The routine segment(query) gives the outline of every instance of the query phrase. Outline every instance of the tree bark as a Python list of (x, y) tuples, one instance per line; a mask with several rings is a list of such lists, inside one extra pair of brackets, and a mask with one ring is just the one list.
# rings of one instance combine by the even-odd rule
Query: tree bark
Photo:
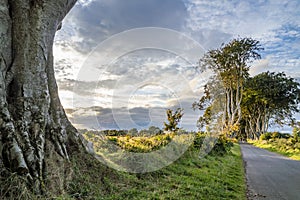
[(13, 172), (27, 176), (32, 185), (32, 189), (37, 193), (43, 192), (46, 178), (51, 167), (56, 167), (48, 163), (52, 159), (69, 160), (69, 153), (76, 149), (82, 149), (82, 143), (75, 128), (71, 124), (67, 118), (58, 96), (58, 91), (55, 79), (53, 65), (53, 56), (52, 47), (55, 34), (65, 16), (77, 0), (0, 0), (0, 76), (0, 168), (6, 168)]

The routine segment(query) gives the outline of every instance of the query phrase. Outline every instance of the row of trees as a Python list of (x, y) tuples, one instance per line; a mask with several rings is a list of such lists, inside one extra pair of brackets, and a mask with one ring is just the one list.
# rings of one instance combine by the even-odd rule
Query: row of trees
[(267, 131), (270, 124), (277, 124), (281, 126), (285, 124), (290, 125), (295, 125), (295, 120), (292, 113), (299, 112), (298, 105), (300, 101), (300, 93), (299, 84), (292, 78), (287, 77), (284, 73), (265, 72), (254, 77), (249, 79), (246, 83), (245, 87), (244, 98), (242, 102), (244, 126), (246, 136), (252, 138), (256, 138)]
[(285, 125), (283, 124), (293, 125), (295, 121), (292, 113), (299, 112), (298, 105), (300, 101), (300, 84), (292, 78), (286, 76), (285, 73), (265, 72), (250, 78), (249, 70), (253, 61), (261, 58), (260, 51), (263, 50), (259, 42), (251, 38), (243, 38), (241, 39), (235, 39), (224, 45), (219, 49), (208, 51), (200, 61), (200, 65), (201, 70), (205, 70), (209, 69), (213, 71), (214, 75), (211, 80), (204, 88), (204, 94), (199, 101), (193, 104), (193, 108), (203, 110), (204, 114), (199, 118), (198, 122), (199, 128), (203, 128), (205, 125), (209, 125), (213, 118), (218, 116), (218, 120), (222, 129), (223, 134), (230, 137), (249, 138), (256, 139), (268, 129), (269, 125), (274, 124)]

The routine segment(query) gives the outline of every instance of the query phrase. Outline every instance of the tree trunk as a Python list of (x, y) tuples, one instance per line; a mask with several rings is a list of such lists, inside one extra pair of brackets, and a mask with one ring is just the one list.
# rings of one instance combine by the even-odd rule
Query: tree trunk
[(0, 65), (1, 69), (0, 78), (0, 168), (5, 168), (22, 175), (26, 175), (32, 184), (32, 188), (37, 193), (43, 192), (47, 176), (51, 173), (52, 168), (59, 167), (49, 161), (58, 160), (63, 161), (69, 159), (69, 153), (76, 149), (82, 149), (82, 143), (75, 129), (68, 120), (63, 109), (59, 99), (57, 87), (54, 75), (52, 46), (55, 34), (62, 20), (77, 0), (0, 0)]

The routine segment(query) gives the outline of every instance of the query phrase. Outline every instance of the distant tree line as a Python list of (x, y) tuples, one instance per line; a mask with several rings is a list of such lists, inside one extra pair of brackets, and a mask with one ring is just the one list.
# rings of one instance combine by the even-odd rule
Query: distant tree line
[(169, 122), (164, 122), (164, 130), (160, 129), (160, 128), (155, 126), (151, 126), (147, 129), (138, 130), (137, 128), (133, 128), (128, 130), (118, 130), (114, 129), (110, 130), (91, 130), (83, 129), (79, 130), (82, 134), (86, 134), (87, 136), (91, 135), (91, 138), (93, 134), (109, 136), (126, 136), (124, 135), (133, 136), (147, 136), (160, 135), (165, 133), (165, 131), (168, 132), (177, 132), (181, 129), (178, 126), (183, 115), (183, 109), (179, 108), (178, 108), (174, 111), (174, 113), (172, 109), (168, 109), (166, 110), (167, 120)]
[(148, 136), (159, 135), (165, 133), (159, 127), (153, 126), (151, 126), (147, 129), (138, 130), (137, 128), (133, 128), (128, 130), (119, 130), (115, 129), (107, 130), (91, 130), (83, 129), (79, 130), (82, 134), (86, 134), (88, 137), (90, 134), (91, 138), (94, 134), (98, 135), (111, 136), (127, 136), (125, 135), (132, 136)]

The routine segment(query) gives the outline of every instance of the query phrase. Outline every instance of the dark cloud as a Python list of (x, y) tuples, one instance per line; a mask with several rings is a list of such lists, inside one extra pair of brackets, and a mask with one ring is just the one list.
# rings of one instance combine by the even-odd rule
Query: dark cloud
[(111, 0), (107, 1), (101, 0), (91, 2), (88, 6), (76, 5), (68, 16), (65, 21), (66, 24), (70, 23), (76, 25), (75, 30), (79, 37), (83, 38), (83, 42), (77, 42), (78, 50), (82, 51), (93, 47), (108, 37), (119, 32), (134, 28), (145, 27), (163, 27), (177, 30), (181, 30), (185, 22), (185, 19), (187, 15), (187, 11), (184, 3), (180, 0), (150, 0), (146, 1), (136, 0)]
[(148, 108), (142, 108), (141, 107), (137, 108), (129, 109), (129, 114), (133, 122), (139, 126), (143, 127), (144, 126), (149, 126), (150, 122), (151, 124), (150, 109)]
[[(99, 129), (127, 129), (134, 128), (143, 129), (148, 127), (151, 125), (162, 127), (162, 122), (164, 119), (164, 111), (160, 108), (151, 108), (151, 112), (148, 108), (139, 107), (131, 109), (125, 108), (116, 108), (112, 109), (108, 108), (97, 107), (93, 107), (85, 108), (69, 109), (65, 111), (72, 116), (70, 119), (74, 124), (80, 128)], [(150, 115), (160, 116), (160, 121), (150, 121), (152, 120)]]
[[(141, 129), (145, 129), (151, 126), (155, 126), (163, 128), (163, 124), (166, 120), (166, 108), (158, 107), (152, 107), (144, 108), (146, 107), (124, 108), (106, 108), (95, 106), (87, 108), (66, 109), (66, 112), (71, 116), (70, 118), (72, 122), (75, 126), (79, 128), (98, 129), (129, 129), (134, 128)], [(196, 130), (196, 122), (198, 117), (198, 113), (193, 111), (191, 108), (190, 102), (183, 102), (184, 114), (185, 112), (181, 125), (181, 127), (187, 130)], [(169, 107), (174, 110), (180, 106)]]

